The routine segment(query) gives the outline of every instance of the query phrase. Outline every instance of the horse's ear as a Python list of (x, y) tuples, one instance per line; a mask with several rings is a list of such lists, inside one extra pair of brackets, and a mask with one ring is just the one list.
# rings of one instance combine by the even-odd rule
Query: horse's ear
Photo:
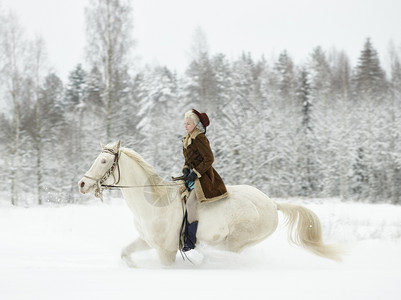
[(118, 152), (120, 148), (121, 144), (121, 140), (118, 140), (118, 141), (115, 146), (115, 152)]
[(104, 144), (100, 142), (100, 144), (103, 151), (105, 149), (105, 145)]

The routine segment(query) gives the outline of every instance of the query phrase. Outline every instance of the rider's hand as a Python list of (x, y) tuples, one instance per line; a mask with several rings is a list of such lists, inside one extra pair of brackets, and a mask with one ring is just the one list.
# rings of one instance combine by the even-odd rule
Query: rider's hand
[(191, 182), (195, 181), (196, 177), (197, 179), (197, 174), (195, 172), (192, 171), (188, 174), (190, 175), (187, 175), (185, 179), (188, 181), (193, 181)]
[(188, 168), (184, 168), (183, 170), (183, 174), (185, 178), (190, 174), (190, 169)]

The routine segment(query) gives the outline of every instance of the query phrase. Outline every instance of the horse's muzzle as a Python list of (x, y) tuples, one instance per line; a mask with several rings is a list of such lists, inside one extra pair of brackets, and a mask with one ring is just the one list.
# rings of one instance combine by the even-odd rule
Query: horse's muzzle
[(86, 194), (88, 191), (88, 189), (85, 190), (86, 184), (84, 179), (81, 179), (78, 183), (79, 192), (83, 194)]

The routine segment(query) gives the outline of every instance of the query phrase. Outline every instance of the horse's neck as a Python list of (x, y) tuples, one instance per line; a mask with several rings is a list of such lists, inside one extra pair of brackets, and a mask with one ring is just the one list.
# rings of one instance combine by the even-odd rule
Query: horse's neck
[(120, 180), (120, 185), (125, 186), (144, 186), (147, 179), (147, 175), (144, 170), (139, 164), (126, 154), (123, 152), (121, 152), (119, 163), (121, 179)]
[[(131, 188), (123, 189), (123, 194), (125, 199), (130, 207), (134, 206), (142, 208), (157, 207), (163, 207), (167, 208), (173, 202), (179, 198), (178, 193), (178, 186), (168, 186), (169, 183), (156, 174), (154, 173), (150, 174), (141, 166), (139, 162), (123, 152), (122, 151), (120, 158), (120, 166), (121, 178), (120, 185), (124, 186), (133, 187)], [(129, 203), (133, 201), (136, 203)]]

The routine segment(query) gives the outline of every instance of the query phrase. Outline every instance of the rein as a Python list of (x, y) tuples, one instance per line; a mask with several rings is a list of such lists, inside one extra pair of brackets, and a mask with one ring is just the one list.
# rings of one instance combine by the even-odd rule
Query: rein
[(166, 184), (148, 185), (141, 185), (137, 186), (131, 185), (127, 186), (117, 185), (109, 185), (101, 184), (101, 188), (102, 187), (105, 189), (122, 189), (137, 188), (156, 187), (174, 187), (182, 184), (178, 183), (173, 183), (171, 184)]

